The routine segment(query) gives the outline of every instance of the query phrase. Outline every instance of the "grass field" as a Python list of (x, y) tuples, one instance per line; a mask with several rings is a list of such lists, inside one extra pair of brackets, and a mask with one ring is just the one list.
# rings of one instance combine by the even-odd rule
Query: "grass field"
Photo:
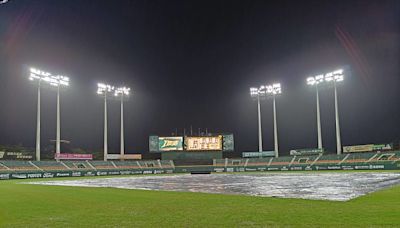
[(41, 180), (11, 180), (9, 181), (0, 181), (0, 227), (249, 227), (286, 227), (290, 226), (301, 227), (400, 227), (400, 185), (383, 190), (346, 202), (338, 202), (295, 199), (284, 199), (235, 195), (152, 191), (105, 188), (66, 187), (56, 186), (32, 185), (21, 184), (21, 182)]

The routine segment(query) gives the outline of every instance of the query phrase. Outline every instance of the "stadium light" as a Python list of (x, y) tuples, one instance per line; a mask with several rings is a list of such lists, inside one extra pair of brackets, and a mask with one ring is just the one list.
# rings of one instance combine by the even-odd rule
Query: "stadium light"
[(310, 85), (315, 85), (316, 87), (317, 99), (317, 113), (318, 135), (318, 148), (322, 149), (321, 127), (320, 118), (319, 101), (318, 88), (318, 84), (323, 83), (333, 83), (334, 88), (335, 110), (335, 120), (336, 130), (337, 154), (341, 154), (342, 152), (341, 140), (340, 129), (339, 118), (338, 105), (337, 88), (336, 83), (344, 80), (344, 71), (343, 69), (339, 69), (334, 71), (324, 74), (326, 75), (318, 75), (314, 77), (311, 77), (307, 78), (307, 84)]
[(266, 91), (266, 96), (268, 97), (272, 97), (273, 101), (273, 110), (274, 128), (274, 145), (275, 157), (279, 157), (278, 135), (277, 124), (276, 105), (276, 96), (281, 94), (282, 92), (281, 84), (279, 83), (273, 83), (275, 84), (265, 86), (267, 93)]
[(97, 94), (104, 96), (104, 151), (103, 149), (104, 157), (104, 161), (107, 161), (108, 149), (108, 137), (107, 118), (107, 95), (110, 94), (114, 93), (115, 90), (113, 86), (106, 84), (102, 83), (98, 83), (97, 86), (98, 86), (97, 90)]
[(342, 152), (341, 138), (339, 120), (338, 102), (337, 91), (337, 85), (336, 87), (337, 82), (340, 82), (344, 80), (344, 70), (342, 69), (340, 69), (329, 73), (325, 75), (325, 80), (328, 82), (333, 82), (334, 88), (335, 108), (335, 114), (336, 132), (337, 152), (337, 154), (341, 154)]
[(37, 119), (36, 142), (36, 160), (40, 161), (40, 90), (42, 82), (49, 84), (51, 86), (57, 87), (57, 118), (56, 141), (56, 153), (60, 154), (60, 86), (69, 86), (69, 78), (65, 76), (57, 75), (52, 75), (51, 73), (34, 68), (30, 68), (29, 71), (30, 71), (29, 78), (32, 81), (38, 81), (38, 92), (37, 115)]
[(130, 92), (130, 88), (123, 86), (125, 87), (120, 87), (115, 90), (114, 95), (115, 96), (120, 96), (121, 98), (121, 118), (120, 137), (120, 148), (121, 160), (124, 156), (124, 129), (123, 110), (123, 106), (124, 96), (129, 96)]
[(270, 97), (274, 98), (273, 99), (273, 103), (274, 123), (274, 144), (275, 156), (278, 157), (278, 135), (277, 130), (276, 109), (276, 104), (275, 99), (276, 95), (278, 95), (282, 93), (282, 91), (280, 83), (275, 83), (271, 85), (262, 85), (258, 88), (254, 87), (250, 88), (250, 95), (253, 99), (257, 99), (258, 111), (258, 124), (259, 146), (259, 152), (262, 152), (262, 138), (261, 117), (261, 110), (260, 99), (264, 99)]
[(262, 146), (262, 136), (261, 117), (261, 112), (260, 97), (263, 97), (265, 92), (264, 89), (252, 87), (253, 88), (250, 88), (250, 97), (257, 100), (258, 114), (258, 148), (259, 152), (261, 152), (263, 151)]
[(307, 84), (311, 86), (315, 86), (316, 90), (316, 94), (317, 110), (317, 122), (318, 140), (318, 148), (321, 149), (323, 148), (322, 139), (321, 123), (320, 114), (319, 94), (318, 88), (318, 84), (324, 82), (324, 75), (318, 75), (316, 76), (307, 78)]

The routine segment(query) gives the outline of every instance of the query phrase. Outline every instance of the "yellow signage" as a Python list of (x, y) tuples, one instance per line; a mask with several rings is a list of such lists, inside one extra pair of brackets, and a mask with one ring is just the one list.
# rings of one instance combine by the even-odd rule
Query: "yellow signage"
[(219, 136), (215, 136), (197, 137), (185, 137), (185, 147), (187, 151), (211, 151), (222, 150), (223, 148), (222, 141), (222, 137), (220, 134)]

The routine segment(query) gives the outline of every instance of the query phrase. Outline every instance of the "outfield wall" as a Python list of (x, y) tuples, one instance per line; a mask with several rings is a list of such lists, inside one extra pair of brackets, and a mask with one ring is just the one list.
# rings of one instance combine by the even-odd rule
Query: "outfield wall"
[[(400, 151), (393, 151), (382, 153), (370, 153), (351, 155), (326, 155), (300, 156), (272, 158), (246, 159), (241, 158), (233, 159), (213, 159), (213, 165), (207, 165), (175, 166), (173, 162), (165, 160), (145, 161), (117, 161), (113, 162), (105, 161), (66, 162), (47, 161), (43, 162), (29, 161), (0, 161), (0, 179), (18, 179), (41, 178), (68, 177), (126, 175), (153, 174), (183, 173), (223, 172), (282, 171), (321, 171), (325, 170), (329, 171), (336, 170), (400, 170)], [(83, 169), (76, 164), (85, 165)]]
[(101, 170), (93, 171), (95, 170), (75, 171), (24, 171), (4, 173), (0, 173), (0, 180), (17, 179), (22, 179), (43, 178), (67, 177), (81, 177), (102, 176), (125, 175), (131, 175), (154, 174), (163, 174), (174, 173), (174, 170), (169, 168), (163, 169), (155, 168), (157, 169), (143, 169), (121, 170)]
[(99, 170), (69, 171), (32, 171), (4, 172), (0, 173), (0, 180), (17, 179), (47, 178), (66, 177), (80, 177), (103, 176), (128, 175), (159, 174), (183, 173), (200, 172), (214, 172), (218, 173), (225, 172), (253, 172), (257, 171), (260, 172), (283, 171), (322, 171), (345, 170), (400, 170), (400, 162), (395, 163), (385, 164), (354, 164), (332, 165), (318, 165), (314, 166), (302, 165), (286, 166), (288, 165), (276, 166), (228, 166), (224, 167), (214, 166), (179, 166), (172, 168), (137, 169), (123, 170)]

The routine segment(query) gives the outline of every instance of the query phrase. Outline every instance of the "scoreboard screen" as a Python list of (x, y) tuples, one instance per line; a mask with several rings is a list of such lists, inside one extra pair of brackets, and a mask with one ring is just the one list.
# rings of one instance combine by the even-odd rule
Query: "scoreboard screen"
[(159, 151), (182, 151), (183, 149), (183, 137), (160, 137), (158, 138), (159, 142)]
[(187, 151), (219, 151), (223, 149), (223, 145), (222, 140), (223, 139), (222, 134), (218, 136), (190, 137), (186, 137), (184, 138), (185, 142), (185, 147)]

